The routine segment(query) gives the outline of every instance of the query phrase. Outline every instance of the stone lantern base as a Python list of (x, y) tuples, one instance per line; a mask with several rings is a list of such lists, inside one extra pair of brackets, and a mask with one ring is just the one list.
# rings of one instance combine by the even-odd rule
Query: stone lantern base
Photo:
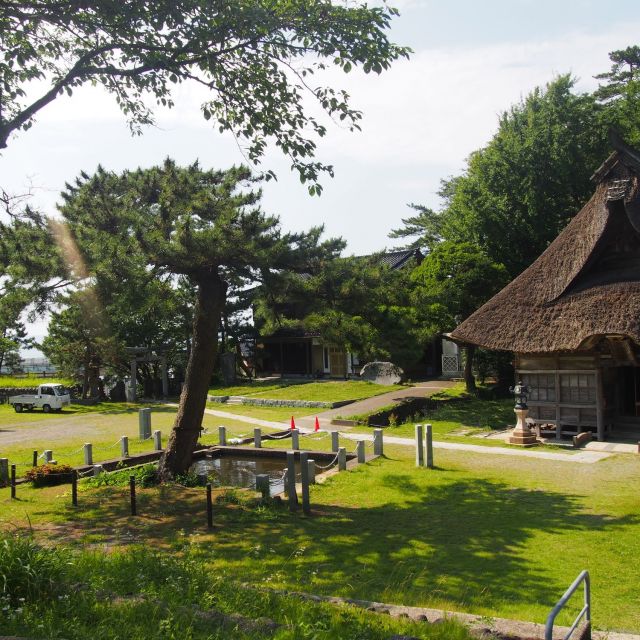
[(517, 420), (516, 426), (508, 440), (509, 444), (527, 447), (534, 446), (539, 444), (534, 433), (532, 433), (526, 421), (528, 409), (515, 409)]

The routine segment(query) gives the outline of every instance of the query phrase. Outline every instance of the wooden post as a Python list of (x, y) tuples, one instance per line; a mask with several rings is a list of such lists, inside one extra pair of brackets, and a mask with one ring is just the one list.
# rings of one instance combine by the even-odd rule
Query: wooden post
[(304, 515), (310, 515), (311, 511), (310, 506), (309, 475), (308, 458), (308, 452), (301, 452), (300, 455), (301, 482), (302, 488), (302, 507)]
[(340, 447), (338, 451), (338, 467), (339, 471), (346, 471), (346, 465), (347, 461), (346, 456), (346, 448), (342, 447)]
[(207, 525), (208, 529), (213, 529), (213, 516), (212, 493), (212, 487), (211, 483), (207, 483), (206, 488), (207, 513)]
[(337, 453), (339, 450), (339, 432), (337, 431), (332, 431), (331, 433), (332, 451)]
[(83, 446), (84, 460), (84, 464), (87, 465), (93, 465), (92, 444), (90, 443), (85, 443)]
[(292, 449), (296, 450), (300, 450), (299, 435), (300, 431), (296, 428), (291, 430), (292, 444)]
[(419, 424), (415, 424), (415, 446), (416, 462), (416, 466), (420, 467), (424, 466), (424, 459), (423, 436), (423, 425)]
[(384, 455), (383, 452), (383, 429), (373, 429), (374, 445), (374, 455), (380, 456)]
[(162, 440), (161, 431), (156, 429), (153, 433), (154, 446), (154, 450), (159, 451), (163, 450), (162, 449)]
[(356, 446), (357, 460), (359, 464), (361, 464), (365, 462), (365, 442), (361, 440), (356, 442)]
[(129, 479), (130, 495), (130, 507), (132, 516), (137, 516), (136, 493), (136, 485), (135, 476), (131, 475)]
[(270, 497), (270, 489), (269, 476), (266, 474), (257, 474), (256, 477), (256, 491), (261, 493), (263, 500), (268, 500)]
[(433, 444), (433, 430), (431, 424), (425, 424), (426, 435), (426, 464), (427, 468), (434, 469)]
[(556, 358), (555, 364), (556, 368), (554, 385), (555, 383), (556, 407), (556, 432), (555, 434), (556, 440), (561, 440), (562, 436), (561, 421), (561, 409), (560, 405), (561, 401), (561, 391), (559, 366), (559, 362)]
[(315, 479), (316, 471), (315, 460), (311, 459), (308, 460), (308, 465), (309, 483), (311, 484), (315, 484), (316, 482), (316, 477)]
[(10, 481), (11, 485), (11, 499), (15, 499), (16, 497), (16, 465), (12, 463), (11, 468), (11, 477)]
[(222, 425), (218, 427), (219, 437), (219, 445), (222, 446), (226, 446), (227, 442), (226, 437), (226, 427)]
[(604, 409), (604, 394), (602, 370), (599, 366), (596, 370), (596, 413), (597, 435), (597, 440), (601, 442), (605, 440)]
[(76, 507), (78, 506), (77, 485), (78, 476), (76, 471), (74, 470), (72, 473), (71, 489), (72, 501), (72, 505)]
[(129, 457), (129, 452), (128, 437), (123, 435), (121, 438), (121, 457), (124, 458)]
[(261, 429), (259, 428), (254, 428), (254, 444), (255, 448), (261, 448)]
[(33, 467), (37, 467), (38, 465), (38, 451), (36, 450), (33, 451), (32, 461), (32, 465)]
[(8, 458), (0, 458), (0, 486), (4, 487), (9, 484), (9, 469)]
[(287, 451), (287, 486), (289, 509), (292, 512), (296, 511), (298, 504), (296, 489), (295, 459), (295, 451)]

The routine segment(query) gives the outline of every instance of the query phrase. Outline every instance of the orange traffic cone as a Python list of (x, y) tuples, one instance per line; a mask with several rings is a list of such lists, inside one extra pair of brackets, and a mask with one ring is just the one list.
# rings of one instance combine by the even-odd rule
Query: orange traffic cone
[(296, 428), (293, 414), (291, 417), (291, 423), (290, 427), (292, 431), (294, 429)]
[(315, 432), (317, 432), (320, 430), (320, 426), (319, 421), (317, 415), (315, 418)]

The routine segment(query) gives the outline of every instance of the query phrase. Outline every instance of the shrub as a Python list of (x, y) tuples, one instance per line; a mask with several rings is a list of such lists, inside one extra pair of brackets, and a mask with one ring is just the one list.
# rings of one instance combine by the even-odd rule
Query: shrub
[(134, 476), (136, 480), (136, 484), (145, 488), (158, 485), (157, 468), (154, 463), (149, 463), (133, 468), (127, 468), (109, 473), (101, 473), (88, 479), (85, 484), (92, 487), (113, 486), (128, 486), (130, 476)]
[(62, 580), (67, 561), (58, 551), (44, 548), (38, 545), (29, 537), (22, 535), (4, 535), (0, 537), (0, 600), (7, 602), (12, 606), (16, 606), (22, 602), (35, 602), (54, 595), (63, 588)]
[(49, 486), (69, 481), (74, 470), (70, 465), (64, 464), (57, 465), (49, 464), (33, 467), (26, 472), (25, 477), (32, 482), (35, 487)]

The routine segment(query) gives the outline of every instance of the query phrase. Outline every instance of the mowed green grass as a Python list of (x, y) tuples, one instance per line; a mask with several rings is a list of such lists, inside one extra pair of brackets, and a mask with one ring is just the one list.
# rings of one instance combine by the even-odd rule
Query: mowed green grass
[[(53, 450), (54, 459), (60, 463), (79, 465), (83, 463), (82, 445), (87, 442), (93, 443), (94, 462), (120, 457), (120, 438), (124, 435), (128, 437), (130, 455), (153, 450), (153, 440), (139, 441), (138, 409), (150, 405), (121, 403), (103, 403), (92, 407), (74, 406), (62, 412), (45, 414), (39, 411), (15, 413), (12, 408), (5, 405), (0, 405), (0, 457), (9, 458), (11, 464), (16, 464), (19, 477), (31, 466), (33, 449), (40, 454), (46, 449)], [(207, 431), (199, 438), (202, 444), (218, 444), (218, 426), (223, 425), (231, 437), (253, 432), (253, 425), (241, 421), (204, 414), (202, 425)], [(175, 419), (177, 408), (152, 404), (152, 430), (161, 429), (163, 445), (165, 445)]]
[(332, 381), (311, 383), (287, 387), (272, 391), (263, 391), (253, 396), (273, 399), (336, 402), (350, 400), (359, 400), (406, 388), (401, 385), (391, 385), (387, 386), (379, 385), (369, 382), (356, 380), (358, 381)]
[(231, 395), (247, 396), (262, 392), (276, 390), (286, 387), (297, 385), (307, 384), (310, 381), (302, 379), (275, 379), (273, 380), (261, 380), (248, 382), (241, 384), (232, 386), (216, 385), (212, 386), (209, 390), (210, 395), (226, 396)]
[[(290, 514), (285, 507), (267, 510), (218, 505), (215, 509), (215, 532), (206, 531), (203, 489), (158, 488), (141, 491), (139, 518), (129, 518), (125, 488), (81, 490), (79, 509), (70, 508), (68, 488), (21, 489), (19, 505), (0, 492), (0, 512), (8, 526), (31, 525), (46, 538), (70, 534), (81, 544), (108, 540), (110, 545), (137, 541), (153, 546), (170, 548), (177, 540), (192, 540), (199, 548), (199, 560), (215, 575), (241, 576), (245, 582), (333, 595), (470, 612), (489, 617), (502, 617), (543, 622), (554, 603), (583, 568), (591, 572), (594, 620), (596, 628), (640, 632), (640, 604), (637, 592), (637, 542), (640, 535), (640, 457), (620, 454), (593, 465), (436, 450), (436, 469), (415, 468), (411, 447), (385, 446), (386, 457), (337, 475), (311, 490), (313, 517)], [(325, 442), (304, 442), (303, 446), (324, 448)], [(578, 611), (579, 596), (570, 612)], [(568, 623), (568, 613), (559, 622)]]
[(75, 384), (73, 380), (65, 378), (32, 376), (25, 377), (21, 376), (10, 376), (0, 375), (0, 388), (21, 388), (36, 387), (42, 384), (62, 384), (68, 386)]
[(276, 422), (289, 422), (291, 417), (297, 418), (320, 413), (323, 409), (304, 407), (277, 407), (250, 405), (230, 405), (212, 402), (207, 402), (207, 408), (213, 410), (231, 414), (239, 415), (251, 418)]
[(402, 385), (396, 385), (384, 386), (364, 381), (355, 380), (351, 381), (303, 382), (298, 383), (287, 381), (276, 383), (266, 380), (264, 386), (260, 387), (260, 383), (231, 387), (217, 387), (209, 391), (211, 395), (247, 395), (252, 397), (285, 400), (296, 400), (330, 402), (337, 402), (349, 400), (360, 400), (404, 388)]

